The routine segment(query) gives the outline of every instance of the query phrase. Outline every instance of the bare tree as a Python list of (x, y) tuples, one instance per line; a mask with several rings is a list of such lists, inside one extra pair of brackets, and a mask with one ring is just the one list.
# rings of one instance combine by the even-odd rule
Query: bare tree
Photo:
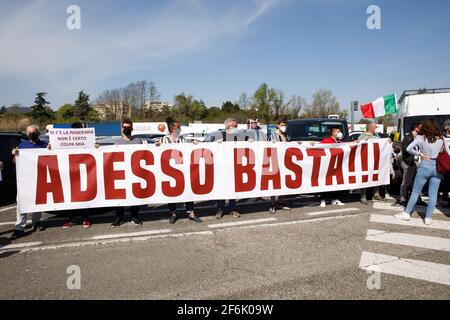
[(252, 103), (251, 99), (248, 97), (247, 93), (242, 93), (237, 103), (235, 104), (238, 104), (241, 110), (248, 110), (250, 107)]
[(320, 90), (313, 94), (313, 101), (307, 107), (305, 111), (305, 116), (311, 118), (326, 118), (332, 114), (340, 114), (341, 110), (336, 98), (331, 91), (327, 90)]
[(271, 88), (269, 91), (269, 101), (271, 109), (274, 119), (278, 119), (280, 117), (284, 115), (284, 92), (281, 90)]
[(294, 119), (298, 118), (302, 110), (303, 109), (304, 109), (307, 104), (306, 100), (303, 97), (295, 95), (292, 95), (289, 100), (286, 104), (285, 106), (285, 110), (284, 114), (292, 119)]

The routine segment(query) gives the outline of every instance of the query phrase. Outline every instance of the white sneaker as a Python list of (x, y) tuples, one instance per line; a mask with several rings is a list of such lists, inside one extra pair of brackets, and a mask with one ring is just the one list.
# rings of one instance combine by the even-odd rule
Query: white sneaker
[(331, 202), (332, 204), (333, 205), (344, 206), (344, 202), (343, 204), (340, 200), (336, 199)]
[(405, 212), (403, 212), (394, 216), (395, 218), (407, 221), (410, 221), (410, 215)]
[(432, 220), (431, 218), (425, 218), (425, 225), (430, 225)]
[(320, 207), (324, 208), (325, 206), (326, 208), (326, 201), (325, 200), (321, 200)]

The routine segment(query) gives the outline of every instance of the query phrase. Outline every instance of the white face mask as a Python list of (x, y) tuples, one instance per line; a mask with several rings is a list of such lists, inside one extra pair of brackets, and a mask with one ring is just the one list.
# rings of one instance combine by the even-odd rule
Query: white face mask
[(337, 139), (341, 140), (343, 137), (343, 136), (342, 132), (338, 132), (336, 136)]
[(286, 126), (280, 126), (279, 129), (281, 132), (285, 133), (286, 131)]

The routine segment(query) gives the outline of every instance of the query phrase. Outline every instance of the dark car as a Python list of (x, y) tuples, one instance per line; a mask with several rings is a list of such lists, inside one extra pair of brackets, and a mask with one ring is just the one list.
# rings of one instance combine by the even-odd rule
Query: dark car
[(20, 144), (24, 140), (28, 140), (28, 138), (25, 134), (18, 132), (0, 132), (0, 160), (3, 164), (2, 176), (2, 180), (0, 183), (0, 194), (7, 196), (11, 196), (15, 194), (16, 190), (16, 169), (15, 164), (13, 161), (12, 150)]
[(159, 140), (166, 135), (164, 134), (137, 134), (132, 136), (139, 138), (140, 138), (144, 140), (149, 144), (153, 144)]
[(228, 137), (226, 137), (226, 130), (224, 129), (220, 129), (215, 131), (214, 131), (207, 134), (203, 142), (214, 142), (221, 139), (230, 141), (234, 140), (235, 141), (247, 141), (254, 138), (253, 130), (240, 129), (239, 134), (228, 134)]
[(346, 120), (338, 119), (319, 119), (304, 119), (292, 120), (288, 121), (287, 130), (287, 134), (289, 138), (289, 141), (312, 141), (319, 142), (325, 138), (330, 137), (331, 128), (336, 127), (340, 128), (340, 129), (343, 134), (343, 142), (351, 142), (348, 129), (348, 124)]

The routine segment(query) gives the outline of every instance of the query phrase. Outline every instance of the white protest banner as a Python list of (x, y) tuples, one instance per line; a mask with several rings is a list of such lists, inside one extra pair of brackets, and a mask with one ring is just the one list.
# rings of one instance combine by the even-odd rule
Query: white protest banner
[(53, 149), (89, 149), (95, 147), (95, 128), (82, 128), (78, 129), (49, 129), (49, 142)]
[(111, 207), (244, 198), (313, 193), (363, 188), (390, 183), (390, 145), (387, 138), (347, 144), (322, 144), (306, 147), (295, 142), (285, 143), (259, 142), (233, 142), (192, 144), (136, 145), (108, 146), (91, 150), (50, 150), (44, 149), (22, 150), (17, 160), (18, 170), (18, 194), (19, 204), (22, 212), (46, 211), (98, 207)]

